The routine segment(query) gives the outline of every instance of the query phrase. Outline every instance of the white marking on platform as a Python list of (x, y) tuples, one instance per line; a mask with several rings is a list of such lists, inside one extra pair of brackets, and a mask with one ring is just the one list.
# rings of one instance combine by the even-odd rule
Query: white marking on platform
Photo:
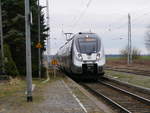
[(82, 103), (81, 102), (71, 90), (64, 81), (61, 82), (63, 82), (65, 86), (69, 91), (75, 99), (79, 104), (84, 111), (86, 113), (88, 113), (86, 109)]

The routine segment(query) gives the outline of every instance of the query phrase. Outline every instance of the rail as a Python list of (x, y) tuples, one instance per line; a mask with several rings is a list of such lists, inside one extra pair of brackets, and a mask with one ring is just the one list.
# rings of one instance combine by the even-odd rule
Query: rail
[[(112, 84), (106, 80), (100, 80), (96, 83), (84, 83), (80, 84), (82, 85), (88, 90), (97, 96), (102, 98), (107, 102), (113, 106), (113, 107), (118, 108), (119, 112), (128, 113), (146, 113), (150, 112), (150, 100), (148, 99), (149, 97), (147, 96), (147, 98), (140, 95), (133, 93), (135, 91), (130, 92), (130, 91), (120, 87), (122, 87), (119, 83), (118, 86)], [(146, 94), (143, 93), (143, 95), (147, 95)], [(132, 90), (131, 88), (130, 90)]]

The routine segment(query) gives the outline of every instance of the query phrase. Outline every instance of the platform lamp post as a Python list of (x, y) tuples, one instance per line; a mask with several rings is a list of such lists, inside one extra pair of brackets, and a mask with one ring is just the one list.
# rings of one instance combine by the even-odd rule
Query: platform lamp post
[(49, 72), (48, 74), (49, 64), (49, 56), (48, 56), (50, 52), (49, 51), (49, 46), (50, 42), (49, 44), (50, 34), (50, 21), (49, 8), (49, 0), (46, 0), (47, 12), (47, 26), (49, 29), (47, 32), (48, 37), (47, 38), (47, 76), (49, 79)]
[(31, 20), (30, 11), (30, 4), (29, 0), (25, 0), (25, 26), (26, 36), (25, 34), (26, 38), (26, 72), (27, 86), (27, 102), (31, 102), (33, 100), (32, 95), (32, 73), (31, 58), (31, 39), (30, 26), (31, 22), (30, 24)]
[[(41, 44), (41, 31), (40, 18), (40, 5), (39, 0), (38, 1), (38, 43)], [(39, 73), (38, 71), (39, 77), (40, 79), (41, 77), (41, 48), (38, 48), (38, 57), (39, 63), (38, 68), (39, 66)]]
[(0, 42), (1, 46), (1, 56), (2, 70), (3, 75), (5, 73), (4, 62), (4, 53), (3, 40), (3, 32), (2, 19), (2, 11), (1, 4), (1, 0), (0, 1), (0, 31), (1, 43)]

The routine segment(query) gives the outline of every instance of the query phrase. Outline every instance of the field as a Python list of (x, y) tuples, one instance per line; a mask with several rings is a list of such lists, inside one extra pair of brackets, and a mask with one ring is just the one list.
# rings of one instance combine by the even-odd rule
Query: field
[[(114, 65), (116, 66), (119, 65), (117, 66), (121, 65), (130, 66), (128, 65), (127, 64), (127, 59), (125, 58), (123, 58), (119, 56), (114, 56), (116, 57), (112, 56), (108, 56), (107, 58), (106, 56), (106, 65), (110, 66), (114, 66)], [(133, 63), (129, 65), (132, 66), (140, 66), (144, 67), (142, 66), (150, 67), (150, 56), (141, 56), (137, 59), (133, 60)]]
[[(127, 65), (127, 59), (123, 58), (122, 58), (119, 56), (115, 57), (107, 57), (106, 60), (106, 69), (109, 68), (117, 69), (118, 68), (119, 70), (123, 70), (127, 71), (132, 72), (131, 70), (133, 70), (133, 72), (138, 71), (146, 73), (146, 72), (150, 72), (150, 56), (140, 56), (139, 59), (133, 60), (132, 64)], [(150, 77), (148, 76), (143, 76), (137, 75), (135, 76), (134, 74), (126, 73), (116, 72), (118, 71), (105, 70), (106, 74), (116, 79), (130, 83), (136, 85), (148, 88), (150, 88)]]

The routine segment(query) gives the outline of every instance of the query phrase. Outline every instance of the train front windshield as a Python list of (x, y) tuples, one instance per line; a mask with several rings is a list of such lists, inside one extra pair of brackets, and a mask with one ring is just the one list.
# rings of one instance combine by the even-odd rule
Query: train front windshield
[(84, 37), (86, 38), (79, 38), (76, 40), (77, 50), (81, 53), (89, 54), (94, 53), (96, 53), (99, 49), (99, 42), (98, 38)]

